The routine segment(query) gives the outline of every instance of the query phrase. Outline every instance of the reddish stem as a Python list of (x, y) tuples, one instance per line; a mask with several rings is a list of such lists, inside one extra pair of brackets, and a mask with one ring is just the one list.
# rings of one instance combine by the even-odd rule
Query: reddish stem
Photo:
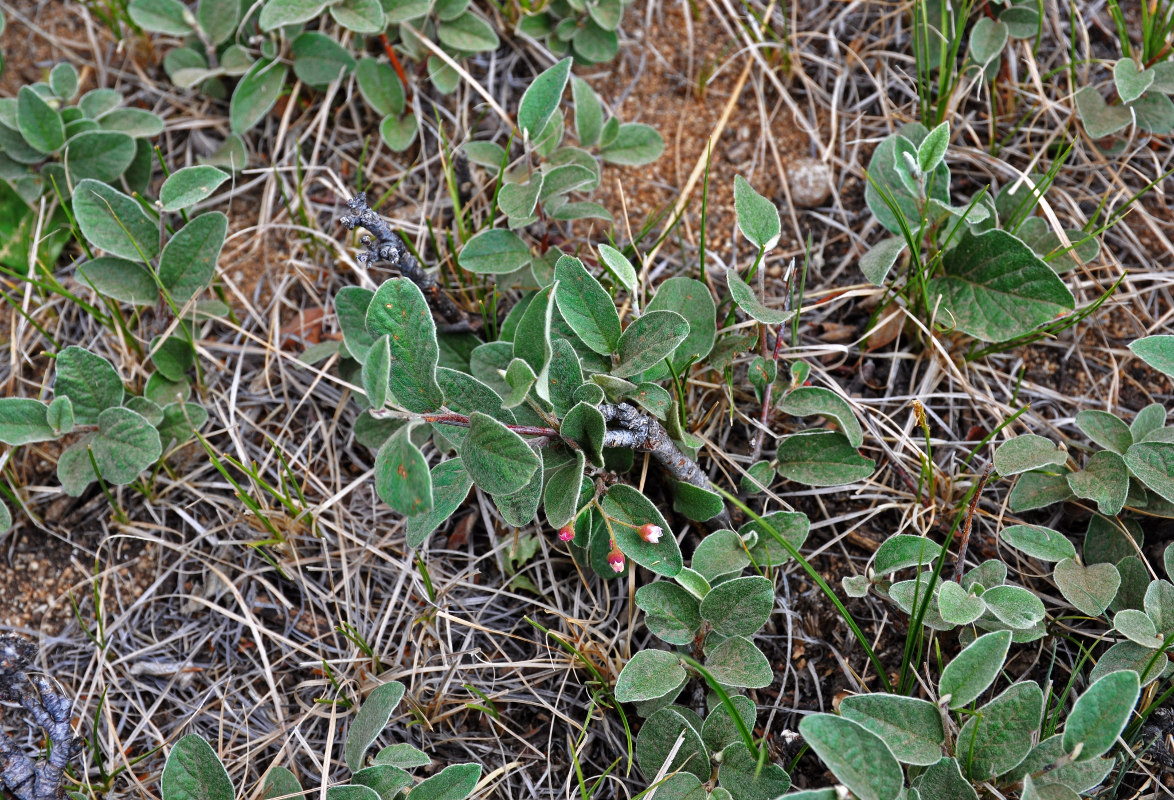
[(393, 67), (403, 86), (406, 102), (410, 103), (412, 99), (411, 89), (403, 67), (396, 54), (386, 34), (381, 32), (380, 37), (381, 43)]
[[(461, 427), (469, 427), (470, 421), (469, 416), (453, 413), (423, 415), (424, 421), (436, 424), (446, 424)], [(559, 432), (552, 428), (507, 424), (507, 428), (522, 436), (549, 437), (559, 437)]]

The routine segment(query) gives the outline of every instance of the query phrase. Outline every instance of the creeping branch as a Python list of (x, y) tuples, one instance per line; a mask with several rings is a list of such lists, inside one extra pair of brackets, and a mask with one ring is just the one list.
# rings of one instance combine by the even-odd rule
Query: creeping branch
[(44, 730), (51, 748), (48, 757), (35, 760), (22, 751), (8, 734), (0, 730), (0, 784), (19, 800), (62, 800), (65, 796), (65, 770), (69, 763), (81, 750), (82, 740), (74, 735), (70, 723), (72, 703), (49, 678), (39, 675), (31, 675), (26, 672), (36, 655), (36, 646), (25, 637), (4, 633), (0, 638), (0, 700), (19, 703), (34, 723)]
[(426, 272), (386, 221), (368, 207), (366, 193), (359, 193), (346, 204), (355, 214), (341, 216), (338, 222), (349, 230), (361, 227), (373, 234), (376, 238), (362, 237), (361, 241), (367, 252), (359, 255), (360, 263), (385, 262), (398, 270), (402, 276), (412, 281), (421, 291), (431, 306), (448, 324), (447, 332), (471, 331), (471, 323), (467, 313), (457, 306), (434, 279)]

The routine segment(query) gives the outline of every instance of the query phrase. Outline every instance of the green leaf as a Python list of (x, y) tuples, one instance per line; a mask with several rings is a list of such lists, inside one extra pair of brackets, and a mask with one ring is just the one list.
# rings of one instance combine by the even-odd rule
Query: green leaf
[(1009, 31), (1006, 24), (989, 17), (981, 17), (972, 27), (969, 45), (969, 56), (975, 63), (984, 68), (1001, 55), (1007, 43)]
[(1087, 460), (1084, 470), (1066, 475), (1070, 489), (1078, 497), (1096, 501), (1099, 511), (1103, 514), (1114, 516), (1121, 511), (1125, 504), (1129, 489), (1129, 474), (1124, 461), (1118, 453), (1105, 450), (1095, 453)]
[(1147, 69), (1140, 69), (1135, 61), (1131, 58), (1126, 57), (1117, 61), (1113, 68), (1113, 77), (1115, 86), (1122, 103), (1129, 104), (1141, 97), (1144, 92), (1152, 85), (1156, 77), (1154, 71)]
[[(69, 397), (63, 395), (55, 398), (48, 406), (46, 416), (46, 422), (55, 434), (64, 434), (72, 432), (75, 426), (75, 420), (72, 403)], [(6, 401), (0, 400), (0, 404)]]
[(405, 102), (403, 87), (391, 65), (379, 62), (369, 56), (359, 60), (354, 73), (356, 82), (363, 98), (378, 116), (398, 116), (403, 113)]
[(474, 412), (470, 417), (469, 432), (461, 452), (465, 468), (475, 484), (490, 494), (508, 495), (523, 489), (539, 466), (539, 458), (520, 436), (495, 419), (479, 412)]
[(555, 269), (556, 288), (555, 297), (561, 315), (588, 347), (600, 354), (608, 355), (616, 351), (621, 342), (621, 330), (620, 319), (613, 301), (597, 280), (589, 273), (578, 259), (568, 256), (558, 258)]
[(758, 541), (751, 551), (756, 561), (777, 566), (784, 564), (790, 559), (790, 553), (777, 542), (772, 532), (798, 550), (805, 541), (809, 532), (810, 524), (806, 515), (798, 512), (775, 512), (765, 516), (762, 522), (753, 520), (745, 524), (737, 532), (744, 541), (753, 534), (757, 536)]
[(957, 758), (944, 757), (935, 764), (926, 769), (915, 782), (922, 800), (978, 800), (978, 795), (972, 785), (963, 777)]
[(859, 263), (860, 268), (866, 279), (875, 285), (882, 286), (889, 272), (899, 257), (907, 248), (907, 242), (902, 237), (890, 237), (879, 242), (867, 250), (861, 257)]
[(1135, 520), (1127, 520), (1112, 521), (1094, 514), (1090, 519), (1085, 533), (1083, 551), (1084, 562), (1088, 564), (1106, 563), (1117, 564), (1124, 558), (1137, 554), (1144, 543), (1144, 533)]
[(918, 146), (917, 153), (917, 162), (922, 173), (927, 175), (933, 172), (943, 160), (950, 141), (949, 122), (942, 122), (930, 131)]
[(136, 149), (135, 140), (123, 132), (91, 130), (74, 135), (69, 140), (66, 148), (65, 162), (70, 178), (75, 184), (88, 178), (105, 183), (116, 181), (124, 173), (134, 160)]
[(391, 362), (390, 337), (385, 335), (379, 338), (367, 354), (367, 358), (363, 363), (361, 373), (363, 388), (371, 407), (376, 410), (383, 409), (388, 399), (388, 385), (390, 377)]
[(741, 636), (731, 636), (707, 651), (705, 666), (716, 681), (726, 685), (755, 689), (769, 686), (774, 680), (773, 671), (767, 658), (749, 639)]
[(1008, 499), (1008, 507), (1015, 513), (1040, 508), (1069, 499), (1072, 495), (1064, 474), (1055, 475), (1043, 472), (1027, 472), (1020, 476)]
[(106, 131), (119, 132), (137, 138), (152, 138), (159, 135), (164, 128), (162, 119), (152, 112), (143, 109), (133, 108), (121, 108), (113, 111), (103, 116), (100, 121), (101, 128)]
[[(362, 769), (352, 774), (351, 779), (356, 787), (365, 787), (375, 792), (380, 800), (393, 800), (400, 796), (401, 791), (412, 785), (412, 776), (403, 769), (391, 765), (379, 764), (376, 758), (376, 764)], [(326, 791), (329, 798), (331, 789)], [(364, 798), (355, 798), (355, 800), (364, 800)], [(371, 799), (368, 795), (365, 800)]]
[[(743, 742), (734, 742), (724, 748), (718, 771), (718, 779), (730, 796), (742, 800), (774, 800), (782, 795), (791, 785), (790, 777), (779, 765), (768, 763), (760, 767), (758, 760)], [(717, 794), (722, 789), (717, 789), (708, 796), (713, 800), (719, 800)]]
[(507, 408), (515, 408), (523, 403), (537, 380), (533, 370), (527, 362), (519, 358), (515, 358), (510, 362), (505, 378), (511, 389), (503, 404)]
[(776, 474), (769, 461), (764, 460), (747, 467), (746, 473), (740, 480), (740, 487), (745, 494), (752, 494), (767, 490), (774, 479)]
[(355, 69), (356, 62), (349, 52), (330, 37), (316, 31), (307, 31), (298, 35), (291, 44), (291, 51), (295, 76), (312, 87), (325, 87), (334, 81), (347, 76)]
[(766, 624), (774, 608), (774, 583), (762, 576), (750, 576), (731, 579), (716, 586), (705, 596), (700, 607), (701, 616), (719, 633), (725, 636), (751, 636)]
[(690, 329), (689, 324), (680, 314), (665, 310), (649, 311), (630, 324), (620, 337), (616, 350), (618, 354), (618, 362), (611, 372), (614, 377), (626, 378), (640, 374), (671, 354), (687, 338)]
[(645, 650), (635, 653), (621, 671), (614, 690), (615, 698), (621, 702), (641, 702), (660, 698), (677, 688), (687, 675), (678, 657), (670, 653), (658, 650)]
[(966, 774), (972, 780), (988, 780), (1016, 766), (1026, 757), (1032, 746), (1032, 736), (1039, 727), (1044, 703), (1044, 694), (1037, 683), (1026, 681), (1016, 683), (985, 705), (963, 725), (956, 742), (956, 750), (966, 767)]
[(325, 794), (326, 800), (380, 800), (379, 794), (373, 789), (364, 785), (343, 784), (328, 787)]
[(838, 425), (852, 447), (857, 448), (863, 445), (863, 432), (849, 404), (835, 392), (821, 387), (806, 387), (800, 386), (789, 393), (780, 405), (780, 409), (786, 413), (798, 416), (820, 415), (836, 421)]
[(543, 130), (558, 106), (570, 74), (572, 59), (564, 58), (535, 78), (527, 88), (521, 99), (517, 115), (518, 124), (525, 138), (532, 139)]
[(235, 32), (239, 23), (240, 3), (235, 0), (201, 0), (197, 7), (196, 15), (200, 27), (204, 32), (212, 45), (219, 45), (230, 39)]
[(998, 620), (1014, 629), (1027, 629), (1044, 619), (1045, 611), (1042, 601), (1033, 593), (1021, 587), (1006, 585), (988, 588), (981, 597), (983, 601)]
[(269, 0), (262, 9), (259, 20), (259, 25), (262, 31), (266, 32), (275, 30), (280, 27), (307, 22), (320, 16), (327, 6), (331, 4), (329, 0)]
[(1161, 649), (1163, 642), (1163, 637), (1159, 636), (1153, 620), (1145, 612), (1130, 608), (1126, 608), (1116, 613), (1113, 618), (1113, 625), (1114, 629), (1130, 640), (1148, 649), (1155, 650)]
[[(680, 549), (668, 524), (652, 502), (633, 487), (617, 483), (609, 489), (601, 504), (603, 512), (610, 519), (610, 526), (616, 543), (621, 551), (638, 564), (664, 577), (673, 577), (679, 573), (683, 565)], [(645, 524), (659, 525), (663, 533), (657, 544), (647, 542), (638, 534), (638, 529)]]
[(1133, 116), (1128, 108), (1122, 105), (1108, 106), (1096, 88), (1090, 85), (1079, 89), (1074, 97), (1078, 114), (1090, 138), (1100, 139), (1119, 132), (1129, 126), (1133, 121)]
[(697, 547), (692, 557), (691, 566), (710, 582), (721, 576), (739, 573), (750, 561), (746, 548), (740, 536), (731, 530), (720, 530), (706, 536)]
[(93, 468), (90, 458), (90, 446), (97, 437), (97, 433), (86, 433), (62, 452), (58, 460), (57, 469), (57, 477), (67, 495), (74, 497), (80, 496), (87, 486), (98, 477)]
[(492, 498), (504, 521), (512, 527), (518, 528), (528, 525), (533, 522), (542, 499), (543, 489), (543, 468), (541, 458), (538, 466), (525, 485), (517, 491), (509, 494), (494, 494)]
[(654, 635), (670, 644), (681, 645), (691, 644), (702, 623), (698, 601), (683, 588), (666, 580), (640, 586), (635, 595), (635, 604), (645, 612), (645, 624)]
[(162, 800), (234, 800), (235, 792), (226, 770), (211, 746), (199, 734), (189, 734), (177, 741), (168, 755), (161, 778)]
[(431, 511), (409, 517), (405, 524), (405, 536), (407, 545), (414, 549), (420, 548), (431, 533), (452, 516), (464, 501), (472, 485), (472, 481), (464, 467), (463, 460), (456, 456), (433, 467), (430, 473), (433, 499), (433, 507)]
[(343, 0), (330, 6), (329, 11), (334, 20), (344, 27), (356, 33), (365, 34), (377, 34), (382, 32), (386, 26), (382, 6), (379, 0)]
[(896, 695), (876, 693), (848, 696), (841, 701), (840, 712), (842, 716), (859, 724), (885, 741), (894, 756), (903, 763), (922, 766), (936, 764), (941, 758), (945, 737), (941, 715), (934, 704), (924, 700)]
[(1155, 335), (1138, 339), (1129, 345), (1130, 350), (1138, 357), (1151, 367), (1174, 379), (1174, 335)]
[(418, 124), (414, 114), (410, 113), (401, 118), (390, 115), (382, 120), (379, 128), (381, 137), (392, 151), (401, 152), (407, 149), (415, 138), (418, 131)]
[(100, 182), (87, 179), (76, 185), (73, 196), (74, 212), (83, 235), (90, 244), (114, 255), (133, 260), (151, 259), (159, 253), (159, 233), (157, 223), (148, 217), (137, 202), (128, 196)]
[(177, 382), (183, 379), (186, 372), (194, 363), (195, 355), (191, 344), (184, 338), (177, 336), (172, 336), (162, 340), (157, 336), (150, 344), (151, 360), (158, 372), (170, 381)]
[(435, 324), (426, 300), (418, 287), (406, 278), (392, 278), (382, 284), (373, 296), (367, 311), (366, 330), (375, 337), (386, 335), (390, 337), (391, 365), (389, 388), (399, 405), (413, 413), (426, 413), (437, 410), (444, 403), (444, 396), (437, 382), (436, 373), (439, 355)]
[(172, 441), (186, 441), (194, 431), (202, 427), (208, 421), (208, 411), (199, 405), (194, 403), (173, 402), (163, 407), (162, 412), (163, 420), (158, 424), (158, 429), (161, 443), (169, 446)]
[(861, 800), (897, 800), (903, 788), (903, 771), (884, 740), (860, 724), (849, 719), (829, 714), (818, 713), (806, 716), (800, 721), (799, 730), (805, 740), (840, 782)]
[(979, 637), (957, 655), (942, 671), (939, 683), (939, 696), (950, 695), (949, 708), (953, 710), (969, 704), (985, 691), (995, 679), (1003, 666), (1011, 641), (1011, 631), (996, 631)]
[(600, 260), (634, 298), (637, 294), (637, 287), (638, 277), (636, 271), (628, 259), (618, 250), (607, 245), (602, 244), (597, 246)]
[(361, 362), (365, 361), (376, 338), (366, 331), (366, 316), (375, 292), (355, 286), (347, 286), (340, 289), (334, 297), (335, 313), (342, 331), (346, 348), (354, 358)]
[(452, 20), (440, 22), (436, 29), (436, 36), (442, 44), (463, 53), (475, 53), (495, 50), (500, 45), (500, 41), (492, 26), (472, 12), (467, 12)]
[(1140, 693), (1140, 686), (1137, 673), (1127, 670), (1108, 674), (1091, 684), (1086, 692), (1078, 697), (1066, 721), (1063, 737), (1063, 748), (1066, 753), (1072, 753), (1078, 744), (1082, 748), (1074, 760), (1081, 761), (1092, 759), (1106, 752), (1111, 748), (1129, 720)]
[(1162, 442), (1145, 442), (1130, 446), (1125, 454), (1124, 461), (1130, 472), (1148, 488), (1170, 502), (1174, 503), (1174, 443)]
[(145, 469), (155, 462), (162, 453), (162, 444), (158, 430), (139, 414), (123, 406), (104, 409), (97, 417), (98, 435), (90, 444), (100, 475), (109, 482), (118, 485), (130, 483)]
[(1156, 632), (1164, 637), (1174, 631), (1174, 584), (1162, 579), (1158, 579), (1151, 582), (1147, 588), (1144, 598), (1144, 610), (1154, 625)]
[(97, 423), (100, 413), (109, 408), (122, 406), (125, 389), (116, 370), (106, 359), (77, 346), (68, 346), (58, 354), (55, 361), (56, 375), (54, 390), (56, 395), (68, 397), (72, 402), (76, 424), (93, 425)]
[(76, 68), (68, 62), (61, 62), (53, 66), (49, 76), (49, 84), (54, 94), (59, 98), (66, 101), (73, 99), (78, 90), (79, 78)]
[(176, 305), (181, 307), (209, 287), (214, 276), (220, 253), (226, 237), (228, 222), (226, 215), (218, 211), (204, 213), (193, 219), (174, 235), (164, 248), (161, 256), (158, 277)]
[(0, 399), (0, 442), (13, 446), (36, 442), (54, 440), (58, 437), (48, 419), (48, 406), (39, 401), (25, 398), (8, 397)]
[(518, 235), (509, 230), (492, 228), (481, 232), (469, 239), (460, 252), (458, 258), (461, 267), (471, 272), (482, 274), (507, 274), (518, 270), (530, 263), (531, 256), (530, 249)]
[(977, 235), (966, 232), (955, 248), (947, 252), (944, 258), (945, 276), (931, 279), (926, 287), (931, 300), (940, 295), (958, 330), (984, 341), (1005, 341), (1024, 334), (1074, 308), (1074, 298), (1062, 280), (1022, 242), (1004, 231), (993, 229)]
[(738, 174), (734, 180), (734, 197), (738, 228), (746, 238), (760, 249), (771, 250), (777, 245), (781, 232), (781, 222), (778, 210), (772, 202), (756, 192), (752, 186)]
[[(706, 285), (694, 279), (677, 276), (666, 280), (658, 286), (655, 294), (647, 306), (646, 312), (664, 310), (676, 312), (689, 322), (689, 334), (673, 352), (669, 359), (674, 369), (680, 372), (690, 363), (699, 363), (712, 351), (717, 332), (716, 309), (711, 293)], [(667, 377), (668, 369), (663, 367), (650, 373), (659, 377), (662, 371)], [(604, 252), (602, 245), (599, 252)]]
[(481, 764), (452, 764), (439, 773), (424, 780), (410, 791), (408, 797), (412, 800), (463, 800), (472, 794), (481, 775)]
[(292, 796), (304, 794), (301, 786), (295, 775), (287, 768), (275, 765), (267, 772), (264, 783), (264, 800), (271, 800), (275, 798), (284, 798), (288, 800)]
[(574, 121), (579, 144), (583, 147), (590, 147), (598, 142), (603, 123), (603, 111), (597, 96), (586, 81), (577, 77), (571, 77), (571, 83), (575, 114)]
[[(520, 184), (507, 184), (502, 186), (498, 194), (498, 204), (502, 212), (512, 219), (529, 220), (533, 214), (543, 187), (543, 174), (539, 172), (532, 175), (528, 182)], [(521, 227), (514, 225), (510, 227)]]
[(660, 134), (651, 126), (639, 123), (624, 123), (619, 125), (615, 138), (601, 148), (600, 154), (605, 162), (625, 166), (641, 166), (655, 161), (664, 152), (665, 144)]
[(726, 270), (726, 276), (731, 296), (742, 311), (758, 322), (769, 325), (778, 325), (788, 321), (795, 315), (793, 311), (771, 309), (759, 301), (750, 287), (738, 274), (735, 269)]
[(585, 457), (582, 451), (575, 451), (572, 461), (548, 474), (543, 500), (547, 519), (552, 528), (558, 529), (571, 522), (576, 516), (579, 506), (580, 491), (585, 465)]
[(1093, 669), (1089, 674), (1089, 680), (1094, 682), (1109, 674), (1124, 671), (1130, 671), (1137, 675), (1141, 675), (1141, 684), (1144, 686), (1156, 680), (1168, 666), (1168, 658), (1159, 651), (1143, 646), (1131, 641), (1121, 641), (1111, 647), (1101, 655)]
[[(723, 703), (716, 703), (703, 722), (701, 733), (703, 741), (708, 749), (713, 752), (720, 752), (730, 744), (742, 741), (741, 734), (729, 708)], [(750, 698), (742, 695), (732, 695), (729, 699), (736, 713), (747, 729), (753, 731), (756, 723), (757, 711), (755, 704)]]
[[(232, 96), (230, 103), (230, 125), (232, 133), (239, 135), (251, 129), (265, 117), (276, 102), (285, 85), (288, 69), (283, 63), (263, 58), (257, 61), (240, 80)], [(312, 5), (318, 6), (318, 12), (310, 16), (316, 16), (326, 4), (319, 0), (313, 0)], [(270, 1), (261, 14), (278, 4)]]
[(1080, 565), (1073, 559), (1069, 558), (1061, 561), (1056, 565), (1053, 577), (1064, 598), (1084, 614), (1094, 617), (1103, 615), (1116, 594), (1121, 582), (1120, 574), (1115, 566), (1107, 563), (1087, 565)]
[(382, 748), (374, 758), (375, 764), (393, 766), (402, 769), (410, 769), (423, 766), (429, 766), (432, 762), (430, 757), (422, 751), (409, 744), (403, 743), (398, 743)]
[(1056, 562), (1076, 556), (1075, 546), (1065, 536), (1056, 530), (1042, 526), (1024, 524), (1009, 526), (1002, 531), (1000, 535), (1004, 542), (1030, 556), (1046, 562)]
[(668, 391), (656, 383), (646, 381), (639, 384), (635, 393), (630, 395), (630, 399), (635, 400), (640, 406), (660, 419), (665, 420), (673, 408), (672, 397)]
[(351, 771), (356, 772), (364, 766), (364, 755), (388, 723), (394, 710), (402, 699), (405, 692), (405, 685), (397, 681), (390, 681), (374, 688), (363, 703), (351, 724), (344, 745), (344, 760)]
[(568, 412), (561, 422), (560, 431), (562, 436), (576, 443), (583, 451), (587, 459), (593, 466), (603, 467), (602, 447), (606, 424), (601, 412), (595, 407), (584, 402), (579, 402)]
[(708, 754), (698, 731), (693, 727), (676, 707), (665, 707), (655, 712), (642, 725), (636, 742), (636, 756), (642, 770), (649, 777), (654, 776), (664, 766), (683, 733), (684, 740), (667, 766), (668, 773), (679, 771), (690, 773), (700, 780), (709, 780), (712, 771)]
[(939, 613), (944, 621), (953, 625), (970, 625), (988, 610), (983, 598), (970, 593), (958, 584), (951, 581), (943, 581), (940, 585), (938, 599)]
[(706, 489), (684, 482), (674, 482), (674, 510), (695, 521), (706, 521), (712, 519), (722, 513), (725, 509), (724, 502), (720, 495)]
[(1134, 442), (1140, 442), (1155, 431), (1160, 430), (1165, 424), (1167, 413), (1165, 407), (1160, 403), (1151, 403), (1138, 412), (1130, 426), (1130, 433)]
[(375, 472), (376, 490), (380, 498), (395, 510), (409, 517), (431, 511), (434, 504), (431, 477), (425, 457), (411, 440), (411, 425), (404, 425), (381, 446), (376, 455)]
[(1032, 434), (1027, 434), (1014, 437), (1000, 444), (994, 454), (994, 463), (996, 471), (999, 475), (1008, 476), (1051, 466), (1061, 466), (1067, 461), (1067, 450), (1061, 445), (1057, 445), (1045, 437)]
[(1129, 428), (1124, 421), (1115, 415), (1097, 410), (1085, 410), (1078, 413), (1075, 418), (1076, 426), (1095, 443), (1106, 449), (1123, 455), (1133, 443), (1132, 435)]
[(875, 464), (872, 460), (859, 455), (845, 435), (832, 431), (816, 431), (787, 437), (780, 445), (777, 452), (779, 474), (785, 478), (811, 486), (836, 486), (854, 482), (869, 477), (873, 472)]
[(192, 18), (180, 0), (132, 0), (125, 8), (131, 20), (138, 26), (148, 31), (176, 36), (186, 36), (193, 32)]
[(219, 186), (229, 179), (230, 175), (215, 167), (209, 166), (194, 166), (182, 168), (171, 174), (164, 182), (160, 190), (160, 200), (164, 211), (176, 211), (189, 207), (211, 195)]
[[(1101, 758), (1070, 762), (1064, 758), (1065, 752), (1062, 742), (1063, 736), (1058, 734), (1044, 740), (1034, 747), (1023, 761), (1003, 777), (1003, 781), (1014, 783), (1022, 780), (1029, 775), (1044, 773), (1049, 784), (1061, 784), (1077, 792), (1088, 792), (1101, 783), (1113, 766), (1113, 760)], [(1058, 767), (1050, 768), (1055, 764), (1062, 761), (1067, 762)]]
[(93, 259), (78, 266), (78, 277), (100, 294), (118, 301), (139, 305), (151, 305), (159, 299), (159, 292), (154, 278), (148, 270), (139, 263), (111, 256), (105, 256)]

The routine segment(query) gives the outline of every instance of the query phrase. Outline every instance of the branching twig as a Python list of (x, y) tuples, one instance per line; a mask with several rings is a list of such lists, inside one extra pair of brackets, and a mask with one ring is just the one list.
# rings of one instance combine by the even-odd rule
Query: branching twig
[(70, 723), (72, 703), (49, 679), (39, 675), (30, 675), (26, 672), (36, 654), (36, 646), (25, 638), (10, 634), (0, 635), (0, 699), (18, 702), (35, 723), (45, 731), (51, 747), (49, 757), (35, 760), (20, 750), (9, 735), (0, 730), (0, 783), (19, 800), (61, 800), (65, 797), (64, 772), (69, 763), (82, 749), (81, 739), (74, 736)]
[[(604, 439), (604, 447), (628, 447), (650, 453), (674, 479), (712, 492), (713, 488), (708, 478), (695, 461), (680, 451), (666, 431), (654, 418), (625, 403), (600, 405), (600, 409), (606, 421), (617, 423), (622, 430), (607, 430)], [(714, 519), (721, 527), (732, 527), (729, 515), (723, 506), (723, 512)]]
[(362, 237), (361, 241), (367, 252), (359, 255), (360, 264), (375, 261), (386, 262), (419, 287), (432, 308), (448, 323), (447, 332), (472, 331), (471, 322), (466, 312), (457, 306), (434, 279), (426, 272), (385, 220), (368, 207), (366, 193), (359, 193), (346, 204), (355, 214), (341, 216), (338, 222), (349, 230), (361, 227), (373, 234), (376, 238)]

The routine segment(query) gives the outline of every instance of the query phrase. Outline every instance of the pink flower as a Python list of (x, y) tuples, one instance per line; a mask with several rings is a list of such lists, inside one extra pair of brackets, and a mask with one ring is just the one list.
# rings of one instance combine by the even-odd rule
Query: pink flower
[(616, 573), (621, 573), (625, 566), (625, 556), (613, 543), (613, 547), (607, 556), (607, 562)]
[(561, 541), (566, 542), (573, 540), (575, 536), (575, 532), (573, 524), (567, 524), (558, 530), (558, 536)]
[(663, 532), (660, 526), (649, 523), (642, 526), (638, 529), (640, 535), (647, 543), (657, 544)]

